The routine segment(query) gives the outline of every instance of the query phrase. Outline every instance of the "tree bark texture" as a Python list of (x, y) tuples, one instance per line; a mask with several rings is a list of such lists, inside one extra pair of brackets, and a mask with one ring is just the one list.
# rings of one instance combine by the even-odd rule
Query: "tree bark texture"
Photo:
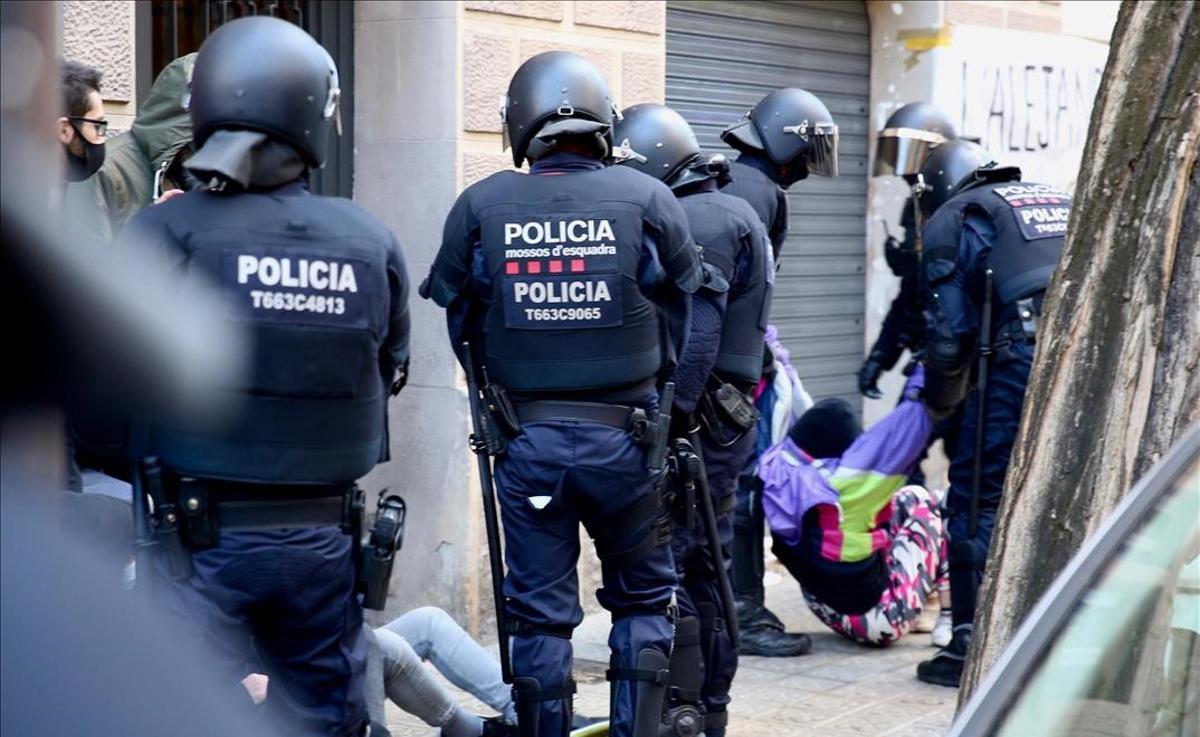
[(1120, 11), (1092, 118), (1064, 252), (1048, 291), (1032, 373), (981, 592), (974, 639), (960, 694), (961, 706), (1042, 594), (1125, 493), (1200, 417), (1200, 189), (1197, 160), (1200, 143), (1200, 12), (1194, 2), (1126, 2)]

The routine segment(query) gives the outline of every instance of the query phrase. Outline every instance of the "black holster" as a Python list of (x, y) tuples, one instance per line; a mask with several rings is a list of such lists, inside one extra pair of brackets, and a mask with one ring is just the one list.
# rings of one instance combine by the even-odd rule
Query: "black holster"
[(385, 608), (396, 554), (402, 546), (406, 515), (406, 504), (400, 496), (387, 494), (387, 489), (381, 491), (374, 522), (367, 538), (360, 548), (358, 587), (363, 596), (363, 608), (381, 610)]

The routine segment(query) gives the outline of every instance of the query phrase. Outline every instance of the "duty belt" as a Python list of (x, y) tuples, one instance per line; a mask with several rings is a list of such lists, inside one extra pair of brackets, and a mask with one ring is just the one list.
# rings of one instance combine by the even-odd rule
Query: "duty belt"
[(637, 442), (652, 442), (655, 436), (652, 431), (655, 426), (644, 409), (622, 405), (586, 402), (547, 400), (540, 400), (531, 402), (515, 403), (515, 408), (517, 416), (522, 424), (543, 421), (575, 421), (590, 422), (628, 431)]
[(355, 518), (363, 508), (362, 492), (354, 485), (312, 486), (265, 486), (188, 478), (175, 481), (178, 509), (182, 512), (191, 548), (203, 548), (215, 544), (219, 531), (310, 528), (336, 525), (348, 533), (354, 526)]

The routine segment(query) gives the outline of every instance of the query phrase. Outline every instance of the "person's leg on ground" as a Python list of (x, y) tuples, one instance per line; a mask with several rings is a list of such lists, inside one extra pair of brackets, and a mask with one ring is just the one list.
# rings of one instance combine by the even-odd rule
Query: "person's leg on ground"
[(484, 724), (482, 719), (462, 708), (456, 701), (422, 664), (422, 660), (405, 639), (387, 628), (380, 628), (374, 632), (382, 657), (382, 683), (388, 698), (406, 712), (412, 714), (431, 726), (438, 727), (445, 737), (477, 737), (482, 733)]
[(384, 655), (374, 631), (369, 625), (363, 625), (363, 634), (367, 655), (365, 674), (365, 700), (368, 717), (371, 727), (370, 737), (385, 736), (390, 734), (387, 729), (386, 706), (386, 694), (384, 686)]
[(386, 625), (386, 629), (404, 638), (420, 659), (430, 661), (438, 671), (457, 687), (467, 691), (502, 715), (510, 723), (516, 723), (516, 713), (512, 701), (511, 688), (503, 682), (500, 667), (496, 657), (468, 635), (448, 613), (438, 607), (421, 607), (405, 613)]

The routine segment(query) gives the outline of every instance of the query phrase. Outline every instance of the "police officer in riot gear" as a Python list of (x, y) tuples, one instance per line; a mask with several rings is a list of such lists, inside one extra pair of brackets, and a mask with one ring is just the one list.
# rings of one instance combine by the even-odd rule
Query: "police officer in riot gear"
[(776, 261), (786, 238), (788, 225), (788, 209), (785, 190), (811, 173), (823, 176), (838, 176), (838, 129), (827, 107), (813, 93), (797, 88), (782, 88), (767, 95), (737, 123), (723, 130), (721, 140), (741, 153), (730, 165), (731, 182), (724, 190), (749, 202), (767, 228)]
[[(837, 176), (838, 129), (827, 107), (814, 94), (798, 88), (782, 88), (767, 95), (740, 121), (721, 132), (722, 141), (741, 153), (730, 165), (731, 183), (721, 191), (747, 200), (767, 229), (775, 259), (778, 263), (788, 229), (788, 204), (785, 190), (810, 174)], [(760, 495), (756, 492), (757, 480), (752, 471), (743, 475), (737, 486), (733, 554), (734, 583), (737, 595), (742, 654), (766, 656), (796, 656), (811, 649), (811, 639), (805, 634), (785, 632), (782, 622), (765, 607), (763, 538), (765, 523)]]
[(1021, 182), (1019, 168), (998, 166), (980, 146), (958, 140), (938, 147), (925, 161), (920, 172), (925, 185), (919, 204), (926, 219), (921, 279), (931, 319), (926, 348), (927, 381), (924, 400), (934, 415), (947, 415), (965, 401), (958, 451), (952, 459), (947, 503), (953, 634), (951, 644), (918, 666), (918, 679), (939, 685), (958, 686), (971, 637), (976, 601), (1032, 362), (1037, 321), (1046, 289), (1058, 262), (1071, 209), (1071, 197), (1053, 186)]
[(272, 676), (266, 705), (296, 734), (359, 735), (364, 727), (362, 611), (357, 598), (353, 534), (362, 503), (354, 482), (387, 457), (386, 400), (402, 385), (408, 357), (407, 272), (395, 237), (376, 219), (347, 200), (310, 195), (307, 174), (324, 164), (340, 98), (337, 70), (329, 54), (302, 29), (279, 19), (253, 16), (224, 24), (205, 41), (195, 61), (189, 103), (197, 152), (188, 165), (207, 186), (140, 212), (127, 227), (178, 264), (181, 294), (200, 283), (217, 283), (227, 299), (230, 322), (247, 327), (254, 337), (253, 371), (227, 390), (237, 411), (225, 424), (198, 427), (169, 416), (154, 418), (141, 444), (140, 487), (153, 502), (156, 551), (153, 575), (138, 574), (162, 603), (227, 663), (229, 683), (234, 688), (251, 660)]
[(665, 693), (672, 633), (668, 610), (677, 583), (668, 539), (670, 523), (661, 500), (661, 470), (651, 468), (660, 428), (654, 421), (658, 388), (682, 351), (691, 294), (701, 285), (702, 271), (683, 211), (666, 185), (625, 167), (606, 167), (616, 112), (604, 77), (584, 57), (553, 50), (529, 58), (512, 78), (503, 107), (504, 129), (516, 166), (529, 159), (530, 174), (502, 171), (465, 189), (448, 215), (442, 245), (421, 292), (446, 309), (452, 345), (468, 340), (477, 366), (463, 366), (485, 380), (490, 415), (506, 433), (506, 448), (494, 458), (494, 472), (507, 544), (504, 592), (512, 642), (514, 695), (521, 734), (561, 737), (571, 727), (571, 632), (583, 620), (577, 591), (578, 525), (582, 521), (597, 545), (604, 584), (596, 596), (611, 613), (611, 734), (617, 737), (656, 736)]
[[(899, 241), (889, 233), (884, 244), (885, 257), (892, 273), (900, 279), (900, 291), (894, 299), (884, 320), (879, 334), (859, 372), (858, 385), (861, 393), (868, 398), (877, 399), (882, 397), (877, 384), (881, 375), (894, 367), (905, 350), (915, 352), (924, 346), (924, 314), (919, 292), (918, 269), (920, 254), (917, 247), (918, 227), (915, 215), (913, 197), (908, 197), (902, 210), (900, 224), (904, 229), (903, 240)], [(916, 184), (920, 166), (929, 152), (942, 143), (955, 139), (957, 135), (952, 122), (939, 108), (928, 103), (918, 102), (905, 105), (890, 116), (878, 136), (873, 176), (901, 176), (910, 187)]]
[[(762, 223), (746, 201), (717, 191), (727, 174), (724, 156), (704, 156), (691, 128), (681, 115), (660, 104), (641, 104), (626, 109), (614, 132), (619, 162), (664, 181), (679, 198), (704, 263), (705, 284), (693, 297), (691, 327), (685, 357), (675, 375), (675, 436), (689, 437), (698, 426), (703, 458), (723, 552), (719, 570), (692, 501), (679, 489), (675, 490), (676, 521), (671, 541), (679, 577), (677, 638), (672, 663), (673, 694), (668, 709), (668, 719), (691, 698), (703, 702), (705, 736), (723, 737), (728, 716), (729, 689), (737, 666), (737, 656), (725, 618), (736, 613), (724, 611), (720, 578), (729, 576), (725, 566), (732, 540), (732, 512), (737, 474), (749, 459), (755, 445), (756, 417), (749, 394), (759, 379), (774, 275), (772, 252)], [(687, 633), (697, 630), (703, 672), (688, 672)]]

